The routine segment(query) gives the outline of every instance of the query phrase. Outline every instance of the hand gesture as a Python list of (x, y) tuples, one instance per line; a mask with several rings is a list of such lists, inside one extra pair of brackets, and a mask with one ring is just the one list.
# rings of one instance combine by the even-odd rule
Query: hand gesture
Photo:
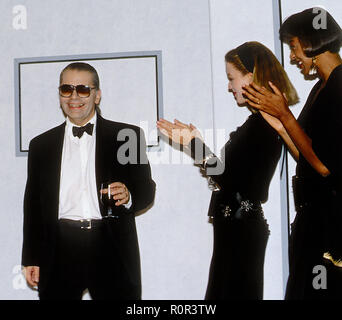
[(278, 88), (271, 82), (268, 83), (273, 91), (272, 93), (264, 87), (261, 87), (254, 83), (252, 83), (249, 85), (245, 86), (243, 92), (247, 99), (247, 103), (252, 107), (264, 112), (281, 120), (283, 116), (287, 115), (289, 111), (288, 104), (285, 94), (282, 94)]
[(165, 119), (161, 119), (157, 122), (157, 126), (161, 133), (163, 134), (174, 142), (182, 145), (187, 146), (193, 138), (197, 137), (203, 140), (203, 139), (199, 131), (195, 126), (191, 124), (187, 125), (175, 119), (173, 124)]

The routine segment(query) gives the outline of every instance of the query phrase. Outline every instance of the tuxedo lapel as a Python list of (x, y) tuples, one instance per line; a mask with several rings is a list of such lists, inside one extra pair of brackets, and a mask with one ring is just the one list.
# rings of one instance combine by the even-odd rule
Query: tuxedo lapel
[[(109, 127), (107, 123), (100, 115), (97, 115), (96, 134), (95, 164), (95, 169), (97, 190), (100, 191), (100, 186), (102, 182), (106, 182), (110, 180), (111, 182), (116, 181), (119, 170), (116, 157), (118, 146), (116, 139), (116, 127), (111, 124)], [(100, 210), (103, 216), (102, 208), (100, 200), (100, 194), (101, 193), (97, 192)]]
[(50, 140), (51, 141), (49, 149), (45, 151), (47, 156), (45, 158), (48, 163), (49, 176), (46, 188), (50, 188), (49, 197), (51, 202), (50, 206), (53, 211), (51, 217), (54, 221), (58, 221), (59, 203), (60, 183), (61, 169), (61, 165), (63, 146), (65, 130), (65, 123), (56, 128), (55, 132), (51, 135)]
[[(97, 191), (101, 190), (100, 189), (100, 185), (102, 180), (103, 174), (103, 160), (102, 162), (103, 157), (102, 152), (103, 154), (103, 138), (102, 140), (103, 134), (103, 122), (99, 115), (97, 115), (96, 132), (96, 137), (95, 158), (95, 169), (96, 183)], [(100, 196), (99, 192), (97, 192), (97, 196), (101, 213), (102, 216), (103, 214), (101, 209)]]
[(106, 181), (110, 178), (108, 164), (108, 150), (105, 149), (109, 147), (106, 142), (107, 137), (104, 119), (99, 115), (97, 115), (96, 134), (95, 162), (95, 170), (97, 191), (97, 196), (100, 210), (102, 215), (104, 214), (102, 208), (100, 200), (100, 195), (99, 191), (100, 189), (101, 183)]

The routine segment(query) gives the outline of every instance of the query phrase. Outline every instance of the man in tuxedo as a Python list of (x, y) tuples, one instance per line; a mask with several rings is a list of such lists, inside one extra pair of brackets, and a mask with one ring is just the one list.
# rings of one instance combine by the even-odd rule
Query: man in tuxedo
[[(24, 230), (22, 256), (22, 262), (28, 284), (33, 287), (38, 286), (40, 299), (82, 299), (83, 290), (88, 289), (92, 299), (141, 299), (140, 258), (135, 222), (135, 214), (149, 207), (154, 200), (155, 188), (146, 154), (146, 146), (144, 136), (140, 128), (127, 124), (110, 121), (101, 117), (98, 107), (101, 97), (98, 74), (94, 68), (88, 64), (77, 62), (69, 65), (61, 72), (59, 92), (60, 104), (67, 119), (64, 123), (36, 137), (30, 142), (28, 158), (28, 173), (24, 201)], [(110, 218), (101, 197), (110, 195), (114, 197), (115, 202)]]

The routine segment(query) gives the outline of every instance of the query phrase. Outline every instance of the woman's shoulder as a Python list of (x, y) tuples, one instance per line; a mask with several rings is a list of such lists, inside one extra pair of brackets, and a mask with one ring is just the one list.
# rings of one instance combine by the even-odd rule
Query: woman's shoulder
[(341, 64), (337, 66), (336, 66), (333, 71), (332, 70), (331, 76), (335, 77), (339, 77), (340, 79), (342, 76), (342, 64)]
[(262, 118), (261, 114), (259, 112), (255, 112), (255, 113), (250, 114), (243, 124), (239, 127), (238, 126), (237, 130), (247, 130), (251, 128), (260, 127), (258, 126), (262, 125), (261, 121), (260, 121)]
[(324, 89), (324, 100), (329, 106), (330, 113), (333, 118), (340, 123), (342, 122), (341, 118), (342, 116), (342, 64), (333, 70), (328, 80)]
[(233, 131), (230, 132), (230, 141), (238, 136), (242, 136), (249, 133), (255, 126), (256, 122), (256, 118), (254, 113), (252, 113), (246, 120)]
[(261, 140), (265, 142), (270, 141), (271, 143), (278, 142), (278, 134), (268, 123), (262, 116), (260, 112), (256, 112), (251, 114), (246, 120), (233, 134), (235, 133), (246, 137), (246, 141), (249, 140)]
[(335, 90), (338, 95), (342, 96), (342, 64), (338, 66), (332, 71), (326, 84), (326, 88)]
[(250, 130), (255, 130), (261, 133), (263, 133), (267, 135), (277, 135), (277, 133), (269, 124), (263, 117), (260, 112), (256, 112), (251, 115), (246, 122), (248, 121), (248, 127), (252, 129)]

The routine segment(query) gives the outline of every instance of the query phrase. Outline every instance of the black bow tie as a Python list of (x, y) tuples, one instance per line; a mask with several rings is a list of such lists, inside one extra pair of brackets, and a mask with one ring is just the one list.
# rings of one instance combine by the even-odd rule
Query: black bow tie
[(80, 138), (81, 138), (84, 132), (87, 132), (87, 134), (92, 135), (93, 129), (94, 124), (88, 123), (87, 125), (80, 127), (73, 126), (72, 131), (74, 136)]

